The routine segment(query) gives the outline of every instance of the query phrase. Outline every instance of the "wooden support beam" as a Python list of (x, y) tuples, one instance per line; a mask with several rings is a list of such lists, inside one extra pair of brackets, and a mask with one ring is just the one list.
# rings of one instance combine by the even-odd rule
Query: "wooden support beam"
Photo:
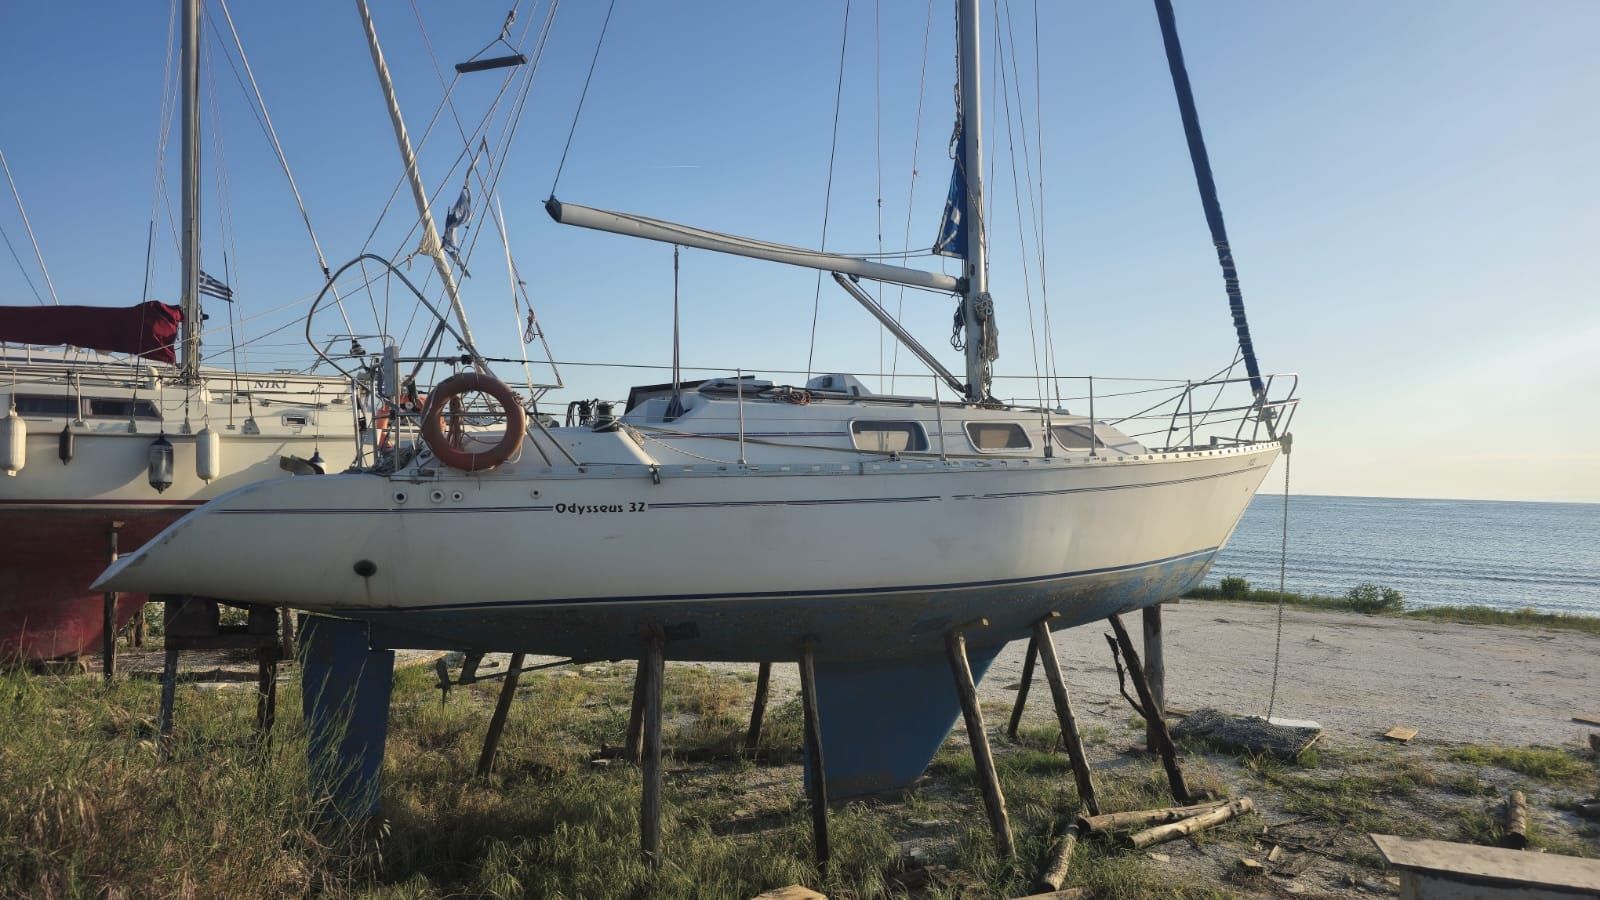
[[(1162, 633), (1162, 608), (1158, 604), (1142, 609), (1143, 639), (1143, 662), (1145, 674), (1150, 687), (1154, 716), (1164, 722), (1166, 707), (1164, 685), (1164, 659)], [(1147, 752), (1156, 753), (1159, 740), (1155, 733), (1156, 729), (1154, 725), (1147, 723), (1146, 736)]]
[(640, 817), (642, 854), (647, 865), (654, 869), (660, 865), (662, 765), (662, 691), (664, 676), (664, 635), (656, 628), (646, 637), (646, 654), (640, 665), (643, 694), (642, 700), (643, 786)]
[(1133, 682), (1147, 722), (1156, 740), (1156, 747), (1161, 757), (1175, 801), (1180, 804), (1192, 803), (1191, 796), (1176, 758), (1176, 751), (1166, 724), (1152, 695), (1150, 686), (1136, 650), (1119, 616), (1113, 615), (1108, 620), (1114, 630), (1116, 643), (1120, 648), (1130, 678)]
[(772, 662), (764, 660), (759, 666), (750, 722), (744, 745), (747, 754), (753, 754), (759, 745), (764, 715), (769, 693)]
[(285, 606), (279, 610), (280, 620), (280, 639), (283, 659), (293, 660), (296, 656), (297, 644), (294, 612)]
[(258, 736), (264, 741), (268, 739), (275, 721), (275, 713), (278, 660), (279, 654), (276, 649), (264, 647), (258, 651), (258, 673), (257, 726)]
[(947, 653), (964, 719), (986, 810), (1000, 855), (1006, 858), (1015, 857), (1015, 845), (999, 780), (976, 694), (975, 685), (966, 652), (964, 634), (957, 629), (946, 634)]
[(1046, 618), (1035, 623), (1032, 644), (1037, 650), (1046, 674), (1059, 724), (1061, 739), (1071, 761), (1078, 792), (1085, 810), (1092, 816), (1100, 813), (1091, 771), (1070, 703), (1070, 698)]
[(815, 856), (819, 870), (826, 874), (831, 857), (828, 827), (828, 797), (826, 772), (816, 691), (816, 679), (814, 667), (814, 647), (811, 638), (802, 641), (799, 665), (804, 723), (804, 744), (809, 766), (807, 782), (813, 829)]
[(1034, 675), (1035, 657), (1037, 649), (1037, 635), (1030, 637), (1017, 694), (1006, 732), (1008, 738), (1014, 742), (1017, 738), (1018, 730)]
[[(158, 715), (158, 737), (160, 752), (164, 755), (169, 752), (173, 723), (178, 662), (178, 650), (169, 636), (166, 640), (160, 703)], [(179, 604), (175, 601), (167, 600), (164, 607), (165, 613), (164, 620), (170, 623)]]
[[(117, 637), (118, 633), (117, 618), (118, 594), (113, 591), (106, 591), (103, 596), (103, 657), (102, 661), (103, 677), (108, 682), (114, 678), (116, 673)], [(109, 563), (115, 564), (119, 557), (119, 531), (123, 524), (121, 521), (112, 521), (108, 530)]]
[(102, 670), (104, 680), (108, 682), (115, 678), (117, 658), (117, 640), (116, 613), (118, 596), (116, 592), (108, 591), (103, 594), (103, 610), (102, 623), (103, 627)]
[(623, 748), (623, 758), (637, 766), (642, 762), (643, 746), (643, 726), (645, 666), (642, 660), (636, 670), (636, 676), (631, 703), (629, 720)]
[(1126, 843), (1134, 849), (1144, 849), (1153, 845), (1189, 835), (1216, 826), (1253, 810), (1253, 802), (1248, 796), (1231, 801), (1210, 811), (1186, 818), (1174, 823), (1161, 825), (1129, 835)]
[(1033, 890), (1038, 893), (1046, 893), (1059, 891), (1067, 876), (1071, 860), (1081, 830), (1081, 820), (1075, 820), (1068, 825), (1060, 841), (1056, 844), (1051, 853), (1049, 863), (1034, 885)]
[(1503, 833), (1499, 844), (1504, 848), (1520, 850), (1528, 846), (1528, 806), (1525, 794), (1519, 790), (1512, 790), (1505, 802), (1503, 813)]
[(487, 730), (476, 772), (479, 778), (487, 777), (493, 770), (499, 742), (517, 689), (520, 676), (525, 660), (525, 654), (518, 652), (511, 655), (506, 676)]
[(1225, 806), (1228, 801), (1220, 800), (1194, 805), (1157, 809), (1130, 811), (1086, 816), (1079, 819), (1080, 830), (1084, 832), (1101, 832), (1176, 822)]

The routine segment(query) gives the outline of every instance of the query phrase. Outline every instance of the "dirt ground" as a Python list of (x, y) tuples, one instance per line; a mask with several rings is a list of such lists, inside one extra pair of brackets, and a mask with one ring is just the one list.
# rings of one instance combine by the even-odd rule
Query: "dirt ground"
[[(1229, 895), (1355, 897), (1397, 894), (1399, 878), (1383, 869), (1366, 833), (1385, 832), (1482, 843), (1494, 839), (1497, 806), (1511, 789), (1527, 790), (1544, 850), (1600, 856), (1595, 829), (1570, 811), (1593, 787), (1593, 773), (1554, 780), (1458, 757), (1464, 745), (1561, 747), (1573, 760), (1593, 760), (1584, 747), (1589, 730), (1571, 717), (1600, 712), (1600, 637), (1575, 632), (1421, 621), (1289, 607), (1284, 612), (1275, 716), (1319, 722), (1326, 732), (1317, 746), (1322, 761), (1305, 768), (1190, 747), (1185, 758), (1192, 782), (1255, 798), (1257, 816), (1217, 838), (1168, 844), (1147, 855), (1147, 864), (1175, 883), (1212, 885)], [(1167, 706), (1262, 716), (1271, 694), (1279, 611), (1271, 605), (1190, 600), (1164, 607)], [(1094, 769), (1109, 778), (1150, 765), (1133, 712), (1120, 696), (1103, 624), (1056, 633), (1055, 638)], [(998, 735), (1016, 695), (1027, 643), (1019, 640), (1003, 649), (979, 689), (991, 732)], [(1037, 672), (1023, 727), (1050, 728), (1055, 721), (1042, 674)], [(1240, 859), (1264, 859), (1281, 843), (1289, 863), (1271, 877), (1240, 878)], [(799, 692), (795, 666), (776, 665), (771, 703), (780, 705)], [(956, 810), (973, 798), (935, 778), (921, 793)], [(940, 858), (941, 839), (906, 839), (907, 852)], [(1418, 729), (1419, 737), (1403, 745), (1381, 739), (1396, 724)], [(767, 789), (798, 791), (798, 767), (794, 771), (766, 773), (781, 783)], [(751, 681), (755, 666), (714, 663), (706, 667)], [(1138, 615), (1126, 619), (1138, 641)], [(999, 740), (995, 750), (1003, 755), (1015, 749)], [(958, 724), (951, 742), (965, 743)]]
[[(1284, 614), (1276, 716), (1315, 720), (1336, 740), (1375, 737), (1397, 724), (1417, 728), (1421, 740), (1574, 746), (1583, 744), (1587, 728), (1570, 720), (1577, 714), (1600, 714), (1600, 637), (1574, 632), (1432, 622), (1287, 607)], [(1214, 707), (1231, 713), (1265, 715), (1271, 690), (1277, 609), (1263, 604), (1192, 600), (1163, 606), (1167, 705), (1183, 709)], [(1131, 713), (1118, 694), (1115, 670), (1103, 636), (1110, 628), (1098, 624), (1055, 633), (1055, 641), (1079, 715), (1090, 724), (1121, 725)], [(1001, 652), (979, 689), (982, 700), (1012, 702), (1028, 643), (1018, 640)], [(1038, 671), (1026, 721), (1046, 722), (1053, 714)], [(798, 691), (798, 673), (792, 666), (775, 666), (774, 689)], [(1140, 617), (1124, 617), (1137, 643)]]

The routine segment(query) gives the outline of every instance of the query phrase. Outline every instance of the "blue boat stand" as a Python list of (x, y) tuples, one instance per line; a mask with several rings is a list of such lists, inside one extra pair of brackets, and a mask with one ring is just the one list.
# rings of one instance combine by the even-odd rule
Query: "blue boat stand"
[(380, 779), (385, 749), (394, 663), (394, 651), (370, 648), (366, 623), (312, 615), (302, 620), (302, 688), (303, 710), (309, 733), (308, 754), (310, 789), (313, 802), (327, 802), (326, 813), (352, 822), (376, 816), (379, 811)]

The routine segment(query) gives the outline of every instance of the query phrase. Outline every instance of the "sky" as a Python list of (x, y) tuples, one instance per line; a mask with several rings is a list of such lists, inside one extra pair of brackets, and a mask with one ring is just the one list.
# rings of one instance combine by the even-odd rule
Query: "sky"
[[(1595, 2), (1178, 0), (1177, 18), (1263, 371), (1300, 375), (1291, 491), (1346, 495), (1600, 501), (1600, 176), (1600, 62), (1591, 49), (1600, 14)], [(953, 100), (953, 10), (946, 0), (832, 0), (801, 4), (618, 0), (556, 191), (562, 199), (815, 248), (844, 251), (928, 247), (948, 183)], [(1235, 344), (1219, 271), (1199, 204), (1152, 7), (1142, 2), (1040, 2), (1000, 0), (1012, 126), (988, 76), (992, 282), (1002, 333), (999, 395), (1031, 396), (1046, 296), (1058, 374), (1200, 379), (1229, 364)], [(170, 11), (159, 3), (0, 5), (0, 139), (62, 303), (131, 304), (145, 297), (147, 235), (156, 212), (148, 297), (173, 300), (179, 275), (169, 206), (155, 198), (158, 171), (176, 200), (177, 134), (157, 162)], [(497, 190), (516, 260), (558, 361), (663, 364), (672, 356), (672, 248), (553, 224), (543, 213), (607, 8), (600, 1), (560, 5)], [(363, 251), (402, 171), (353, 2), (236, 2), (232, 13), (322, 245), (334, 267)], [(206, 39), (205, 269), (232, 282), (247, 364), (266, 369), (305, 363), (303, 314), (323, 280), (288, 189), (225, 52), (227, 28), (213, 0)], [(894, 357), (879, 328), (853, 301), (809, 271), (685, 250), (680, 273), (682, 360), (721, 372), (883, 372)], [(412, 136), (421, 137), (453, 70), (495, 37), (511, 1), (371, 0)], [(487, 228), (463, 292), (482, 351), (491, 356), (522, 353), (501, 250), (480, 200), (476, 228)], [(952, 299), (886, 287), (881, 297), (953, 369), (961, 362), (947, 342)], [(29, 304), (46, 291), (8, 193), (0, 218), (24, 265), (0, 255), (0, 303)], [(630, 384), (666, 380), (664, 372), (568, 366), (554, 400), (624, 396)], [(447, 114), (420, 154), (424, 179), (448, 201), (459, 188), (462, 142)], [(369, 246), (383, 256), (414, 249), (414, 211), (401, 193)], [(490, 106), (500, 75), (465, 76), (450, 97), (468, 123)], [(399, 337), (414, 305), (351, 305), (358, 331), (382, 317)], [(539, 32), (549, 1), (522, 0), (513, 39)], [(930, 393), (927, 374), (901, 357), (898, 391)], [(1042, 156), (1045, 292), (1034, 237)], [(227, 347), (226, 310), (212, 306), (210, 350)], [(319, 337), (344, 330), (323, 313), (311, 325)], [(992, 50), (995, 10), (985, 2), (985, 46)], [(844, 66), (828, 189), (842, 39)]]

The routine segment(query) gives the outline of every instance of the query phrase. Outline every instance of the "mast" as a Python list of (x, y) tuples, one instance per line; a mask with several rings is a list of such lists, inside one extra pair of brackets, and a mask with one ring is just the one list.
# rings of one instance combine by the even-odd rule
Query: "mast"
[(460, 326), (461, 335), (478, 368), (485, 369), (478, 355), (452, 270), (443, 250), (430, 207), (427, 192), (421, 178), (415, 153), (409, 140), (390, 74), (384, 58), (366, 0), (356, 0), (372, 58), (386, 102), (408, 181), (410, 185), (423, 231), (421, 250), (432, 259)]
[(185, 380), (195, 380), (198, 376), (203, 315), (200, 306), (200, 128), (199, 75), (200, 0), (184, 0), (181, 40), (182, 114), (182, 145), (181, 149), (182, 183), (181, 213), (182, 225), (182, 284), (181, 288), (182, 328), (181, 373)]
[(987, 290), (987, 259), (983, 211), (982, 169), (983, 165), (979, 0), (957, 0), (959, 61), (958, 86), (960, 98), (961, 136), (960, 158), (966, 187), (965, 205), (961, 212), (966, 231), (961, 312), (966, 336), (966, 398), (979, 403), (988, 397), (992, 361), (997, 355), (992, 301)]

